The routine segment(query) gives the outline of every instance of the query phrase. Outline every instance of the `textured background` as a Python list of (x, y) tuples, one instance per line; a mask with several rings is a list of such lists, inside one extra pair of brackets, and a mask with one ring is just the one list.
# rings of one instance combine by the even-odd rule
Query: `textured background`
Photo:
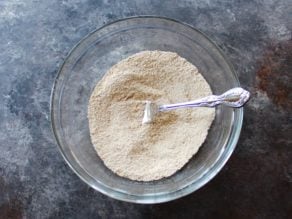
[[(49, 0), (0, 0), (0, 218), (163, 218), (292, 218), (292, 148), (291, 143), (292, 105), (291, 101), (292, 47), (291, 32), (292, 26), (292, 0), (271, 1), (251, 0), (242, 1), (176, 0), (161, 1), (153, 0), (121, 0), (117, 1), (105, 0)], [(89, 32), (111, 21), (133, 15), (161, 15), (184, 21), (204, 32), (219, 45), (233, 64), (243, 86), (252, 92), (252, 98), (245, 109), (244, 127), (237, 147), (233, 155), (225, 167), (213, 180), (200, 190), (184, 198), (168, 203), (156, 205), (137, 205), (113, 200), (91, 189), (76, 176), (65, 163), (58, 151), (54, 137), (50, 129), (49, 110), (49, 98), (54, 79), (61, 64), (72, 47)]]

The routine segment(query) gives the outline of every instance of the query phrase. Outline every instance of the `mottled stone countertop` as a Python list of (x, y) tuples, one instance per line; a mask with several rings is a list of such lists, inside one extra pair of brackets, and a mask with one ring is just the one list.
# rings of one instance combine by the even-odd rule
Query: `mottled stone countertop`
[[(292, 103), (291, 99), (292, 77), (292, 42), (291, 38), (292, 22), (292, 5), (290, 0), (272, 1), (248, 0), (244, 1), (174, 0), (165, 1), (129, 0), (0, 0), (0, 7), (0, 218), (161, 218), (292, 218)], [(51, 89), (58, 70), (71, 48), (81, 39), (95, 29), (111, 21), (135, 15), (156, 15), (170, 17), (187, 23), (204, 32), (220, 46), (237, 71), (242, 86), (251, 91), (252, 98), (245, 108), (244, 125), (238, 145), (231, 158), (221, 172), (208, 184), (196, 192), (178, 200), (167, 203), (154, 205), (140, 205), (118, 201), (107, 197), (89, 187), (77, 177), (65, 163), (59, 152), (50, 127), (49, 106)]]

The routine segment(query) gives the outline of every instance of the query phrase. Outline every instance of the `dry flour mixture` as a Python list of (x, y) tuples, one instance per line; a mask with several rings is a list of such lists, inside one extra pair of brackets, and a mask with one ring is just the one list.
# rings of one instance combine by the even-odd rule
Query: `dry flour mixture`
[(161, 104), (166, 104), (194, 100), (212, 94), (211, 89), (196, 67), (175, 53), (158, 51), (144, 51), (131, 56), (114, 65), (97, 84), (90, 98), (88, 109), (88, 116), (91, 139), (97, 153), (107, 167), (120, 176), (139, 181), (146, 181), (157, 180), (171, 175), (183, 167), (198, 150), (204, 141), (215, 115), (215, 108), (204, 108), (182, 109), (160, 113), (151, 124), (141, 124), (146, 99)]

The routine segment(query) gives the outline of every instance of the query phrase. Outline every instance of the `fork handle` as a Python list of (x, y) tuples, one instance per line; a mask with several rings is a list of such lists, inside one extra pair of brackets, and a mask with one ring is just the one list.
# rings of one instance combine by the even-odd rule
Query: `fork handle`
[(211, 96), (210, 96), (200, 99), (194, 101), (190, 101), (181, 103), (171, 104), (160, 105), (159, 107), (159, 111), (166, 111), (181, 108), (199, 107), (213, 107), (221, 103), (218, 96), (214, 95), (213, 95)]
[(186, 102), (173, 104), (160, 105), (158, 108), (158, 111), (166, 111), (180, 108), (199, 107), (214, 107), (220, 104), (222, 104), (231, 107), (240, 107), (244, 105), (248, 100), (250, 96), (250, 93), (242, 88), (238, 87), (229, 90), (224, 93), (220, 95), (213, 95), (209, 96), (193, 101)]

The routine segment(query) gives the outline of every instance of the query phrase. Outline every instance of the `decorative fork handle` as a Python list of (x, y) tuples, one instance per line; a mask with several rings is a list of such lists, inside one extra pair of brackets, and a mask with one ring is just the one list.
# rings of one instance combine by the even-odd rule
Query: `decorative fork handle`
[(158, 106), (158, 111), (166, 111), (174, 109), (182, 108), (197, 107), (214, 107), (220, 104), (227, 105), (225, 106), (233, 107), (237, 108), (243, 106), (248, 100), (250, 96), (250, 93), (242, 88), (238, 87), (237, 88), (233, 88), (220, 95), (213, 95), (209, 96), (193, 101), (185, 102), (181, 103), (171, 104), (162, 105)]

